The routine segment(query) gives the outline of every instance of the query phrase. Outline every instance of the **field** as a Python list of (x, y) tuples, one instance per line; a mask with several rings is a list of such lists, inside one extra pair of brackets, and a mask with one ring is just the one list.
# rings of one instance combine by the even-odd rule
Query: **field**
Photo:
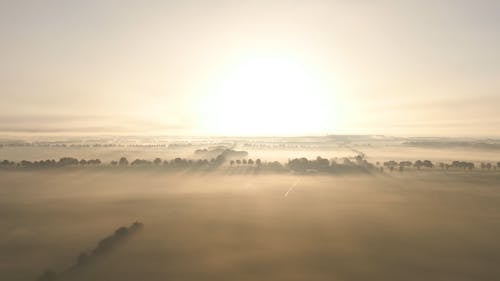
[(100, 240), (110, 235), (119, 227), (138, 221), (144, 223), (144, 228), (110, 251), (57, 280), (346, 280), (499, 280), (500, 244), (500, 173), (475, 171), (465, 173), (436, 171), (349, 176), (252, 175), (176, 174), (157, 171), (119, 171), (83, 169), (55, 169), (38, 171), (16, 170), (0, 172), (0, 280), (34, 280), (47, 268), (59, 273), (74, 265), (79, 254), (93, 250)]

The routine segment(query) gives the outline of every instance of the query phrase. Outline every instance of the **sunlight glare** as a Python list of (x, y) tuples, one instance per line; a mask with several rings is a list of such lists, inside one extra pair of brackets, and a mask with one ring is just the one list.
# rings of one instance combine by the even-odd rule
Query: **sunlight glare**
[(326, 87), (321, 83), (319, 76), (302, 64), (287, 58), (273, 57), (262, 57), (244, 61), (231, 68), (217, 81), (204, 102), (204, 126), (207, 131), (225, 135), (274, 135), (283, 134), (287, 135), (320, 134), (324, 133), (327, 120), (327, 115), (334, 111), (332, 104), (328, 104)]

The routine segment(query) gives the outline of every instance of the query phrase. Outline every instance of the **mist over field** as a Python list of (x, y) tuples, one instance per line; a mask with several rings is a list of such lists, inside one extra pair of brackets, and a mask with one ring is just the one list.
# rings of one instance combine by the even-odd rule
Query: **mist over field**
[[(1, 232), (0, 279), (5, 280), (34, 280), (49, 268), (61, 276), (52, 280), (346, 280), (494, 280), (499, 274), (500, 249), (496, 241), (500, 231), (498, 221), (500, 210), (499, 174), (445, 174), (441, 173), (334, 177), (330, 176), (269, 175), (229, 176), (211, 174), (199, 176), (166, 174), (154, 172), (36, 171), (32, 172), (2, 171), (0, 178), (2, 188), (0, 199)], [(127, 226), (135, 221), (144, 223), (143, 229), (109, 251), (74, 270), (64, 273), (66, 269), (75, 264), (80, 253), (91, 251), (99, 241), (110, 235), (120, 226)]]
[[(435, 145), (451, 141), (433, 139), (431, 147), (412, 144), (413, 139), (372, 136), (330, 136), (301, 138), (163, 139), (128, 138), (91, 140), (79, 138), (71, 140), (4, 140), (0, 149), (2, 159), (0, 164), (0, 280), (9, 280), (341, 280), (495, 280), (499, 275), (500, 249), (496, 240), (500, 233), (500, 170), (495, 159), (500, 159), (495, 140), (460, 140), (461, 146)], [(478, 143), (490, 143), (488, 147), (472, 147)]]

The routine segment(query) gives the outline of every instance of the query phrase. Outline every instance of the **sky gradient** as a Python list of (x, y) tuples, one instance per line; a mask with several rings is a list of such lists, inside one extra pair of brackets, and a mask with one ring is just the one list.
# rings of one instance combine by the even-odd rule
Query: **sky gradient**
[(0, 134), (116, 134), (227, 135), (378, 134), (420, 136), (500, 136), (500, 1), (179, 1), (22, 1), (0, 1)]

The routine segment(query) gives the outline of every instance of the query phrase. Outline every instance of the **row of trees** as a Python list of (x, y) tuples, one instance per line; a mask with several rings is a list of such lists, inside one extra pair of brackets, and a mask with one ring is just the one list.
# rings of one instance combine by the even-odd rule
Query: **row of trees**
[(37, 277), (36, 281), (46, 281), (65, 280), (72, 279), (73, 275), (78, 269), (87, 265), (97, 259), (101, 256), (111, 251), (117, 247), (123, 242), (136, 233), (143, 229), (144, 225), (140, 222), (135, 222), (128, 227), (126, 225), (119, 228), (112, 234), (102, 239), (92, 251), (88, 252), (83, 252), (78, 255), (76, 259), (76, 263), (69, 268), (58, 273), (52, 270), (45, 270), (42, 274)]
[[(133, 167), (140, 167), (159, 166), (172, 169), (189, 169), (198, 170), (203, 169), (210, 170), (218, 167), (227, 162), (225, 156), (220, 155), (215, 158), (209, 159), (202, 159), (194, 160), (181, 158), (177, 158), (170, 160), (163, 160), (159, 158), (154, 159), (153, 161), (141, 159), (137, 159), (129, 163), (128, 159), (124, 157), (121, 158), (117, 161), (112, 161), (111, 166), (126, 167), (128, 166)], [(254, 159), (239, 159), (235, 160), (233, 159), (228, 162), (231, 168), (239, 167), (252, 168), (256, 171), (268, 171), (281, 172), (286, 171), (285, 165), (277, 161), (265, 162), (260, 159), (252, 160)]]
[(257, 166), (261, 166), (262, 164), (262, 163), (261, 159), (256, 159), (255, 161), (252, 159), (239, 159), (235, 160), (230, 160), (230, 164), (231, 166), (238, 165), (236, 166), (243, 165), (247, 165), (251, 166), (255, 164)]
[(114, 166), (125, 167), (129, 166), (138, 167), (159, 166), (177, 168), (202, 167), (217, 167), (221, 165), (225, 162), (225, 158), (223, 156), (219, 156), (210, 160), (206, 159), (200, 159), (196, 160), (181, 158), (177, 158), (170, 160), (163, 160), (160, 158), (155, 158), (154, 160), (136, 159), (130, 162), (126, 157), (122, 157), (117, 161), (111, 161), (109, 165)]
[[(446, 163), (439, 163), (439, 167), (442, 169), (446, 169), (447, 170), (451, 168), (456, 168), (466, 170), (471, 170), (475, 168), (475, 164), (471, 162), (463, 161), (454, 161), (450, 164)], [(499, 163), (499, 168), (500, 166), (500, 161)]]
[[(110, 166), (125, 167), (144, 167), (157, 166), (182, 169), (197, 168), (215, 169), (227, 162), (232, 167), (251, 167), (276, 171), (281, 171), (288, 170), (296, 172), (313, 172), (368, 171), (377, 167), (381, 172), (385, 168), (391, 171), (397, 169), (400, 171), (410, 168), (423, 169), (431, 169), (437, 167), (444, 169), (456, 169), (471, 170), (476, 168), (475, 163), (464, 161), (454, 161), (450, 163), (445, 163), (441, 162), (436, 164), (429, 160), (418, 160), (414, 162), (408, 161), (399, 161), (392, 160), (381, 163), (377, 161), (376, 166), (370, 163), (361, 155), (355, 157), (335, 159), (330, 160), (319, 156), (315, 159), (299, 158), (289, 159), (287, 163), (283, 164), (277, 161), (268, 162), (264, 162), (260, 159), (239, 159), (226, 161), (224, 156), (220, 155), (215, 158), (209, 159), (200, 159), (196, 160), (181, 158), (177, 158), (169, 160), (164, 160), (160, 158), (156, 158), (152, 160), (141, 159), (137, 159), (130, 161), (125, 157), (109, 162)], [(64, 157), (57, 160), (52, 159), (36, 161), (32, 161), (24, 160), (17, 162), (6, 160), (0, 161), (0, 168), (14, 168), (18, 167), (27, 168), (45, 168), (95, 166), (104, 165), (100, 159), (79, 159), (71, 157)], [(480, 163), (481, 170), (488, 170), (500, 168), (500, 162), (495, 164), (489, 163)]]
[(42, 160), (38, 161), (33, 161), (23, 160), (17, 163), (13, 161), (6, 160), (0, 161), (0, 167), (16, 167), (37, 168), (47, 168), (56, 167), (79, 166), (94, 166), (102, 164), (101, 160), (97, 159), (91, 159), (87, 160), (83, 159), (79, 160), (77, 158), (67, 157), (63, 157), (57, 161), (53, 159)]
[[(427, 168), (431, 169), (437, 166), (439, 168), (448, 170), (453, 168), (457, 169), (470, 170), (477, 168), (473, 162), (461, 161), (454, 161), (451, 163), (446, 163), (440, 162), (436, 165), (429, 160), (418, 160), (414, 162), (408, 161), (402, 161), (398, 162), (394, 160), (389, 161), (383, 162), (383, 166), (391, 170), (392, 171), (397, 168), (401, 171), (407, 168), (413, 167), (419, 170), (422, 168)], [(497, 162), (496, 165), (491, 163), (486, 163), (482, 162), (479, 167), (483, 170), (489, 170), (493, 169), (500, 168), (500, 162)], [(381, 165), (377, 161), (377, 166)]]
[(300, 158), (290, 159), (287, 164), (286, 167), (293, 171), (298, 172), (305, 173), (326, 172), (330, 173), (343, 172), (367, 172), (375, 168), (375, 166), (367, 161), (363, 156), (359, 155), (353, 158), (345, 158), (329, 160), (325, 158), (318, 156), (316, 159), (310, 160), (306, 158)]
[[(385, 167), (392, 171), (397, 168), (401, 171), (405, 169), (405, 168), (414, 167), (418, 169), (419, 170), (422, 168), (434, 168), (434, 164), (429, 160), (418, 160), (413, 163), (410, 161), (402, 161), (398, 162), (394, 160), (390, 160), (390, 161), (383, 162), (383, 167)], [(377, 165), (380, 165), (379, 161), (378, 163), (377, 161)]]
[(500, 162), (498, 162), (496, 167), (490, 163), (481, 163), (480, 166), (481, 164), (481, 169), (482, 169), (485, 170), (483, 169), (491, 170), (493, 168), (500, 168)]

